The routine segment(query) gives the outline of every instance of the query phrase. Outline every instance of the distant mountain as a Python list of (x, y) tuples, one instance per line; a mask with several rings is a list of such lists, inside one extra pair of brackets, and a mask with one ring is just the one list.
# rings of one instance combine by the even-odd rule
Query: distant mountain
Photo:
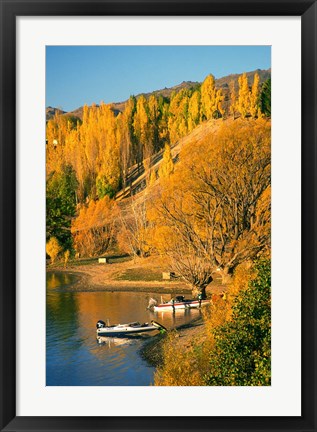
[(46, 109), (46, 121), (47, 121), (54, 117), (56, 113), (61, 114), (66, 114), (66, 112), (58, 108), (53, 108), (55, 107), (48, 106)]
[[(184, 88), (189, 89), (195, 88), (201, 84), (200, 82), (184, 81), (183, 82), (170, 88), (166, 88), (147, 93), (141, 93), (147, 98), (153, 94), (157, 96), (170, 97), (173, 92), (178, 92)], [(218, 88), (223, 88), (227, 100), (228, 95), (229, 83), (233, 80), (235, 83), (236, 87), (238, 87), (238, 78), (243, 74), (232, 74), (215, 80), (216, 86)], [(70, 112), (66, 112), (59, 109), (51, 107), (46, 107), (46, 120), (50, 119), (54, 116), (56, 112), (63, 114), (71, 115), (78, 118), (82, 120), (83, 114), (83, 107), (80, 107), (75, 110)], [(253, 77), (255, 73), (258, 73), (260, 80), (260, 84), (261, 84), (271, 77), (271, 69), (264, 70), (258, 69), (254, 71), (247, 72), (248, 81), (250, 86), (253, 81)], [(127, 100), (124, 101), (113, 103), (113, 110), (116, 115), (123, 111)], [(135, 98), (139, 98), (142, 94), (138, 94)]]
[[(266, 70), (264, 70), (258, 69), (254, 71), (248, 72), (246, 74), (248, 78), (249, 85), (252, 85), (253, 81), (254, 74), (257, 72), (260, 78), (260, 84), (261, 84), (271, 77), (271, 68), (270, 68)], [(216, 80), (216, 87), (228, 88), (231, 81), (235, 81), (237, 87), (238, 85), (238, 78), (243, 74), (230, 74), (230, 75), (217, 79)]]
[[(173, 92), (178, 92), (182, 90), (183, 89), (191, 89), (197, 87), (201, 84), (200, 82), (184, 81), (183, 82), (179, 84), (169, 88), (165, 87), (166, 88), (158, 90), (148, 93), (142, 93), (146, 98), (150, 97), (153, 94), (157, 96), (170, 97)], [(138, 98), (141, 94), (136, 96)]]
[[(124, 110), (124, 106), (126, 102), (126, 101), (115, 104), (114, 102), (112, 110), (114, 111), (115, 115), (117, 115)], [(83, 106), (80, 107), (73, 111), (67, 113), (65, 114), (70, 115), (74, 117), (77, 117), (82, 120), (83, 116)], [(96, 107), (99, 107), (98, 103), (97, 105), (96, 103)], [(117, 104), (120, 107), (118, 108), (117, 109)]]
[[(193, 88), (201, 84), (199, 82), (183, 81), (182, 83), (172, 87), (162, 89), (147, 93), (143, 93), (136, 95), (137, 100), (143, 94), (147, 99), (153, 94), (160, 96), (169, 97), (174, 91), (177, 92), (185, 88), (189, 88), (187, 89)], [(116, 115), (123, 111), (127, 100), (113, 103), (113, 110)], [(83, 113), (83, 107), (80, 107), (75, 110), (67, 113), (79, 118), (82, 119)]]

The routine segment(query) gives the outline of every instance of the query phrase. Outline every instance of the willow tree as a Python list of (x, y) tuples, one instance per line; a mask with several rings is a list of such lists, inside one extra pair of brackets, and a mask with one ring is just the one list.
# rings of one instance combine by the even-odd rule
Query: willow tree
[(212, 281), (214, 271), (222, 276), (223, 283), (227, 282), (237, 265), (256, 256), (265, 248), (269, 248), (270, 234), (270, 124), (261, 120), (244, 122), (224, 123), (217, 132), (210, 136), (203, 142), (196, 143), (184, 149), (181, 155), (181, 161), (176, 168), (172, 177), (162, 185), (160, 197), (154, 204), (154, 219), (158, 231), (152, 237), (159, 251), (169, 257), (171, 265), (192, 287), (194, 294), (200, 291), (204, 292), (207, 284)]

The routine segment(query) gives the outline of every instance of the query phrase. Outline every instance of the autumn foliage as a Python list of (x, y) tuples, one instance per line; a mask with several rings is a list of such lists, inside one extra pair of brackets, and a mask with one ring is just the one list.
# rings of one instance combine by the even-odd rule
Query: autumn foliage
[(51, 237), (47, 243), (46, 246), (46, 250), (47, 256), (48, 254), (51, 259), (51, 261), (53, 264), (56, 260), (62, 249), (58, 241), (55, 237)]
[(189, 346), (181, 347), (181, 339), (176, 332), (169, 334), (163, 346), (163, 362), (154, 375), (155, 385), (162, 386), (186, 386), (190, 385), (203, 386), (268, 386), (271, 382), (271, 296), (270, 262), (266, 260), (261, 260), (252, 265), (248, 263), (237, 267), (234, 277), (228, 287), (228, 294), (224, 297), (214, 295), (210, 308), (203, 309), (204, 332), (190, 341)]
[(73, 221), (71, 230), (73, 235), (75, 250), (83, 256), (93, 256), (105, 253), (108, 249), (114, 237), (117, 212), (117, 208), (108, 196), (96, 201), (89, 202), (88, 206), (83, 206), (79, 211), (78, 217)]
[[(261, 91), (259, 78), (256, 73), (251, 84), (245, 74), (240, 77), (238, 85), (233, 82), (226, 97), (223, 89), (217, 88), (215, 78), (210, 73), (201, 84), (172, 93), (170, 97), (151, 95), (131, 96), (122, 112), (117, 112), (112, 105), (103, 104), (83, 107), (82, 120), (70, 115), (57, 115), (47, 123), (47, 240), (56, 236), (64, 252), (70, 250), (84, 256), (94, 256), (106, 251), (115, 244), (124, 251), (142, 256), (155, 252), (169, 256), (186, 281), (199, 290), (210, 282), (212, 272), (218, 269), (224, 277), (232, 272), (238, 263), (261, 252), (269, 237), (269, 201), (270, 123), (262, 119), (261, 106), (269, 111), (269, 93), (267, 84), (265, 96)], [(136, 204), (136, 199), (129, 212), (126, 205), (115, 205), (117, 191), (129, 187), (141, 168), (145, 171), (145, 184), (148, 188), (150, 205)], [(176, 163), (172, 155), (174, 145), (203, 122), (229, 118), (237, 119), (223, 123), (218, 132), (195, 141), (184, 147), (179, 157), (181, 163)], [(161, 162), (157, 166), (157, 155), (161, 155)]]
[(59, 171), (62, 166), (68, 165), (73, 168), (78, 182), (77, 191), (78, 202), (84, 202), (87, 196), (91, 199), (101, 198), (106, 195), (112, 197), (125, 184), (129, 169), (135, 165), (140, 166), (144, 159), (150, 158), (167, 144), (171, 146), (205, 120), (228, 117), (234, 110), (234, 115), (257, 117), (261, 112), (261, 95), (259, 78), (256, 73), (251, 88), (245, 74), (239, 78), (239, 90), (232, 91), (229, 100), (226, 104), (223, 90), (215, 87), (215, 78), (210, 73), (202, 84), (172, 93), (170, 98), (152, 95), (147, 99), (143, 94), (137, 98), (131, 96), (122, 112), (117, 113), (111, 104), (84, 106), (82, 120), (70, 115), (56, 114), (54, 118), (48, 121), (46, 130), (47, 148), (47, 175)]
[[(154, 222), (153, 234), (151, 238), (158, 251), (167, 255), (171, 259), (171, 264), (184, 279), (194, 287), (202, 288), (212, 281), (212, 273), (217, 271), (223, 278), (224, 283), (238, 265), (254, 258), (262, 251), (269, 248), (270, 240), (270, 123), (264, 120), (254, 120), (223, 123), (217, 132), (207, 138), (184, 148), (181, 159), (169, 181), (162, 182), (160, 191), (153, 203), (151, 215)], [(166, 241), (160, 240), (163, 234)]]
[(192, 341), (185, 351), (177, 349), (177, 333), (171, 333), (163, 347), (164, 362), (155, 375), (155, 385), (270, 385), (270, 276), (271, 200), (271, 114), (270, 81), (261, 86), (258, 73), (250, 83), (246, 74), (241, 75), (237, 83), (232, 81), (229, 89), (217, 88), (215, 78), (210, 73), (202, 84), (173, 93), (167, 98), (154, 93), (149, 96), (130, 97), (121, 113), (111, 105), (103, 104), (84, 107), (82, 121), (71, 116), (58, 114), (47, 123), (46, 203), (47, 211), (46, 250), (53, 264), (59, 255), (63, 255), (65, 268), (71, 256), (96, 257), (115, 250), (141, 259), (152, 254), (159, 256), (166, 267), (192, 288), (193, 295), (206, 294), (206, 289), (217, 274), (228, 288), (227, 297), (214, 297), (211, 307), (204, 312), (206, 338)]

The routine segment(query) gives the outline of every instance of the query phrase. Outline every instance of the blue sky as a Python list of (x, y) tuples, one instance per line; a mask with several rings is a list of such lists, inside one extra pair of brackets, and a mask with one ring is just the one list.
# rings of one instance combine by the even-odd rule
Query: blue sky
[(46, 46), (46, 106), (59, 107), (66, 111), (71, 111), (85, 104), (99, 103), (103, 101), (107, 103), (126, 100), (129, 96), (173, 86), (185, 81), (202, 81), (210, 72), (217, 78), (233, 73), (240, 73), (258, 69), (268, 69), (271, 65), (271, 48), (267, 46)]

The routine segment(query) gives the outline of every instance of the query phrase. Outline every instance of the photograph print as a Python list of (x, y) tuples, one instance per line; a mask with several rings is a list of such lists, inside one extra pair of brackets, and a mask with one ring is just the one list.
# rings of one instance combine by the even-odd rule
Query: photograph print
[(46, 386), (271, 386), (271, 46), (46, 46)]

